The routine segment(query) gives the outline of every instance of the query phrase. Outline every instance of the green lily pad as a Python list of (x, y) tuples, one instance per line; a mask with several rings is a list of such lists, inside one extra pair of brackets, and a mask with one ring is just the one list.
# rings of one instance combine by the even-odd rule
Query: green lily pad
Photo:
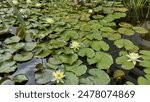
[(93, 49), (89, 48), (82, 48), (84, 49), (80, 49), (78, 53), (78, 55), (82, 57), (86, 56), (90, 58), (94, 57), (95, 53)]
[(32, 52), (22, 52), (19, 54), (15, 54), (14, 56), (14, 60), (20, 62), (27, 61), (31, 59), (32, 59), (33, 55)]
[(68, 41), (70, 38), (74, 39), (78, 39), (79, 36), (77, 32), (75, 31), (66, 31), (61, 35), (61, 39), (66, 40), (64, 41)]
[(0, 54), (0, 62), (3, 62), (12, 58), (12, 54), (8, 53), (10, 52), (5, 52), (4, 54)]
[(41, 72), (35, 73), (35, 80), (37, 84), (45, 84), (49, 82), (53, 79), (54, 79), (53, 72), (51, 70), (47, 69), (45, 69), (45, 70)]
[(16, 62), (15, 61), (7, 60), (9, 61), (1, 62), (0, 65), (0, 73), (9, 73), (15, 71), (17, 67), (16, 64)]
[(139, 85), (150, 85), (150, 75), (146, 74), (143, 78), (143, 76), (138, 77), (138, 81), (137, 79)]
[(112, 56), (106, 53), (102, 52), (96, 52), (95, 57), (90, 59), (88, 58), (87, 60), (90, 65), (91, 65), (96, 63), (96, 67), (100, 69), (107, 69), (113, 64), (113, 60)]
[(66, 72), (65, 74), (65, 78), (64, 83), (66, 85), (78, 85), (79, 84), (79, 80), (77, 76), (74, 74), (70, 72)]
[(121, 48), (125, 48), (127, 50), (132, 50), (133, 49), (135, 45), (129, 40), (125, 39), (119, 39), (115, 41), (114, 44), (116, 47)]
[(28, 81), (28, 77), (24, 74), (19, 74), (13, 77), (13, 81), (16, 83), (20, 83), (27, 82)]
[(150, 51), (142, 50), (139, 52), (141, 55), (142, 59), (146, 60), (150, 60)]
[(116, 34), (111, 34), (108, 36), (108, 40), (117, 40), (121, 38), (121, 35), (118, 33), (114, 33)]
[(136, 66), (131, 62), (132, 61), (128, 62), (129, 59), (126, 55), (122, 55), (124, 56), (121, 56), (117, 58), (116, 59), (116, 63), (121, 65), (121, 68), (128, 70), (130, 70), (134, 68)]
[(20, 41), (20, 37), (16, 36), (13, 36), (8, 38), (4, 41), (6, 44), (18, 43)]
[(107, 85), (110, 81), (109, 75), (103, 71), (99, 69), (91, 69), (91, 71), (90, 69), (88, 73), (92, 76), (88, 76), (87, 78), (81, 78), (80, 82), (81, 84), (85, 84), (92, 85), (90, 84), (97, 85)]
[(86, 65), (79, 65), (81, 66), (77, 65), (72, 65), (74, 66), (66, 66), (66, 70), (69, 71), (73, 72), (74, 73), (78, 76), (80, 76), (86, 73), (87, 69)]
[(76, 54), (64, 55), (66, 54), (60, 54), (62, 55), (58, 55), (57, 59), (61, 62), (66, 63), (70, 65), (71, 65), (75, 62), (77, 61), (78, 57), (78, 55)]
[(120, 27), (129, 28), (133, 27), (133, 25), (129, 23), (123, 22), (119, 23), (119, 25)]
[(143, 71), (147, 74), (150, 74), (150, 67), (146, 68), (145, 67)]
[[(34, 56), (35, 58), (44, 58), (48, 56), (52, 53), (52, 50), (48, 48), (50, 47), (49, 43), (43, 43), (39, 45), (40, 48), (37, 49), (35, 48), (36, 49), (35, 51), (35, 55)], [(38, 51), (39, 50), (39, 51)], [(38, 53), (37, 53), (38, 52)]]
[(33, 42), (29, 42), (31, 43), (25, 43), (25, 45), (24, 50), (27, 51), (31, 51), (35, 48), (37, 44)]
[(135, 34), (135, 33), (132, 29), (126, 28), (119, 28), (118, 31), (121, 35), (122, 34), (130, 36)]
[(142, 27), (133, 27), (133, 30), (136, 30), (134, 31), (140, 34), (144, 34), (148, 33), (148, 30)]
[(99, 29), (104, 32), (110, 32), (111, 33), (115, 31), (110, 27), (103, 27)]
[(25, 47), (25, 43), (13, 43), (15, 44), (10, 44), (6, 46), (9, 48), (9, 52), (12, 53), (13, 53), (19, 50), (24, 48)]
[(46, 64), (48, 68), (53, 69), (57, 70), (55, 69), (57, 69), (59, 64), (61, 64), (61, 62), (55, 58), (49, 58), (48, 61), (48, 63)]
[(102, 41), (93, 41), (92, 45), (90, 46), (96, 51), (100, 51), (101, 49), (105, 51), (108, 51), (109, 50), (109, 46), (106, 42)]

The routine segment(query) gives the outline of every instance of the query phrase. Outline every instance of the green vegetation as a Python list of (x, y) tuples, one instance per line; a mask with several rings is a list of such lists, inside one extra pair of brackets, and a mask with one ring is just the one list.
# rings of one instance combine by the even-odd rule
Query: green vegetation
[[(34, 76), (33, 80), (35, 80), (36, 84), (45, 84), (68, 85), (78, 85), (82, 84), (89, 85), (100, 85), (111, 84), (111, 81), (116, 81), (116, 83), (126, 75), (125, 71), (130, 71), (137, 66), (142, 67), (144, 72), (146, 73), (145, 76), (139, 76), (137, 82), (132, 84), (149, 84), (150, 64), (150, 59), (149, 55), (150, 51), (145, 50), (141, 50), (136, 44), (128, 39), (126, 39), (136, 35), (142, 36), (149, 32), (144, 28), (132, 25), (132, 24), (124, 22), (115, 22), (126, 16), (127, 9), (120, 2), (100, 0), (97, 0), (89, 2), (80, 2), (77, 4), (67, 0), (62, 2), (61, 0), (56, 1), (54, 0), (12, 0), (14, 5), (10, 0), (2, 1), (3, 5), (0, 5), (0, 13), (1, 17), (0, 24), (0, 73), (1, 75), (0, 80), (0, 84), (7, 84), (4, 82), (8, 81), (12, 84), (19, 84), (26, 83), (29, 79), (27, 73), (23, 72), (17, 73), (18, 69), (18, 64), (28, 62), (32, 59), (41, 59), (43, 63), (36, 63), (33, 70), (34, 72)], [(12, 34), (14, 30), (10, 27), (15, 27), (16, 31), (14, 35)], [(122, 84), (130, 84), (129, 80)], [(17, 16), (21, 14), (23, 16)], [(44, 58), (46, 61), (44, 62)]]

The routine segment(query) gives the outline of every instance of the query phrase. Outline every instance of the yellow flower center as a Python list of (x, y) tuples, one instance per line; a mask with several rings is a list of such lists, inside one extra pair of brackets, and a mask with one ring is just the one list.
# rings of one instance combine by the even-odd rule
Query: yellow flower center
[(58, 82), (56, 83), (63, 82), (62, 78), (63, 79), (65, 77), (64, 72), (62, 72), (59, 70), (53, 73), (53, 74), (55, 78), (54, 77), (54, 81)]

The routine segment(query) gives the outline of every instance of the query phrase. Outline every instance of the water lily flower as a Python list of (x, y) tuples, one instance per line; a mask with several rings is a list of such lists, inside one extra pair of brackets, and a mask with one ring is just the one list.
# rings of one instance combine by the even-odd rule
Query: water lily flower
[(55, 78), (51, 81), (56, 81), (57, 83), (61, 82), (64, 83), (64, 81), (62, 79), (65, 77), (64, 72), (62, 72), (59, 70), (57, 71), (53, 73), (53, 74)]
[(26, 0), (26, 1), (28, 4), (33, 2), (30, 0)]
[(138, 59), (141, 57), (138, 53), (130, 53), (127, 55), (125, 55), (129, 58), (128, 62), (132, 62), (135, 66), (136, 62), (140, 62), (142, 61)]
[(55, 22), (53, 19), (54, 18), (48, 18), (46, 19), (47, 23), (50, 23), (51, 24)]
[(79, 49), (80, 45), (80, 43), (76, 41), (72, 41), (71, 45), (70, 43), (70, 48), (75, 49)]
[(93, 10), (91, 8), (88, 12), (91, 14), (92, 12), (93, 14)]
[(16, 5), (18, 5), (20, 3), (16, 0), (12, 0), (12, 2)]
[(41, 7), (43, 5), (40, 3), (36, 3), (35, 7), (36, 6), (37, 7)]

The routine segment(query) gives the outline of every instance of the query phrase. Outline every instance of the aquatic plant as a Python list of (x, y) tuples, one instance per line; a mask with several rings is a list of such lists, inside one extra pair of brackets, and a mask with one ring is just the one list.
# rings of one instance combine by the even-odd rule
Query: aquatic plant
[[(111, 81), (122, 78), (126, 75), (125, 71), (129, 71), (135, 68), (138, 64), (143, 67), (145, 72), (149, 75), (149, 57), (147, 57), (149, 51), (139, 49), (138, 45), (128, 39), (129, 38), (136, 35), (140, 36), (148, 32), (147, 30), (141, 27), (136, 27), (129, 23), (124, 22), (116, 23), (115, 21), (121, 18), (126, 17), (126, 13), (127, 9), (119, 2), (110, 1), (96, 0), (96, 2), (87, 2), (80, 4), (75, 5), (70, 2), (65, 3), (61, 5), (55, 5), (57, 6), (51, 5), (52, 1), (51, 2), (43, 0), (39, 2), (41, 5), (37, 7), (36, 3), (28, 3), (23, 0), (17, 5), (17, 9), (24, 15), (23, 17), (26, 33), (24, 33), (21, 27), (17, 28), (15, 33), (13, 32), (11, 27), (19, 26), (20, 23), (16, 17), (14, 12), (10, 12), (14, 9), (9, 6), (7, 2), (3, 1), (3, 5), (0, 5), (0, 13), (2, 17), (0, 24), (6, 25), (1, 27), (0, 34), (0, 47), (0, 69), (1, 77), (0, 84), (7, 84), (8, 79), (11, 84), (21, 84), (27, 82), (31, 80), (27, 74), (27, 72), (23, 72), (17, 73), (18, 69), (19, 69), (18, 64), (26, 62), (30, 62), (31, 59), (40, 59), (43, 61), (40, 63), (35, 63), (33, 71), (34, 78), (32, 79), (38, 84), (59, 84), (72, 85), (85, 84), (98, 85), (111, 84)], [(139, 76), (137, 83), (141, 84), (144, 79), (144, 83), (149, 83), (149, 78), (144, 78), (143, 76)], [(138, 55), (134, 58), (133, 54)], [(24, 37), (20, 37), (23, 33)], [(5, 31), (6, 27), (9, 30)], [(44, 58), (46, 61), (44, 62)], [(127, 54), (132, 53), (129, 55)]]

